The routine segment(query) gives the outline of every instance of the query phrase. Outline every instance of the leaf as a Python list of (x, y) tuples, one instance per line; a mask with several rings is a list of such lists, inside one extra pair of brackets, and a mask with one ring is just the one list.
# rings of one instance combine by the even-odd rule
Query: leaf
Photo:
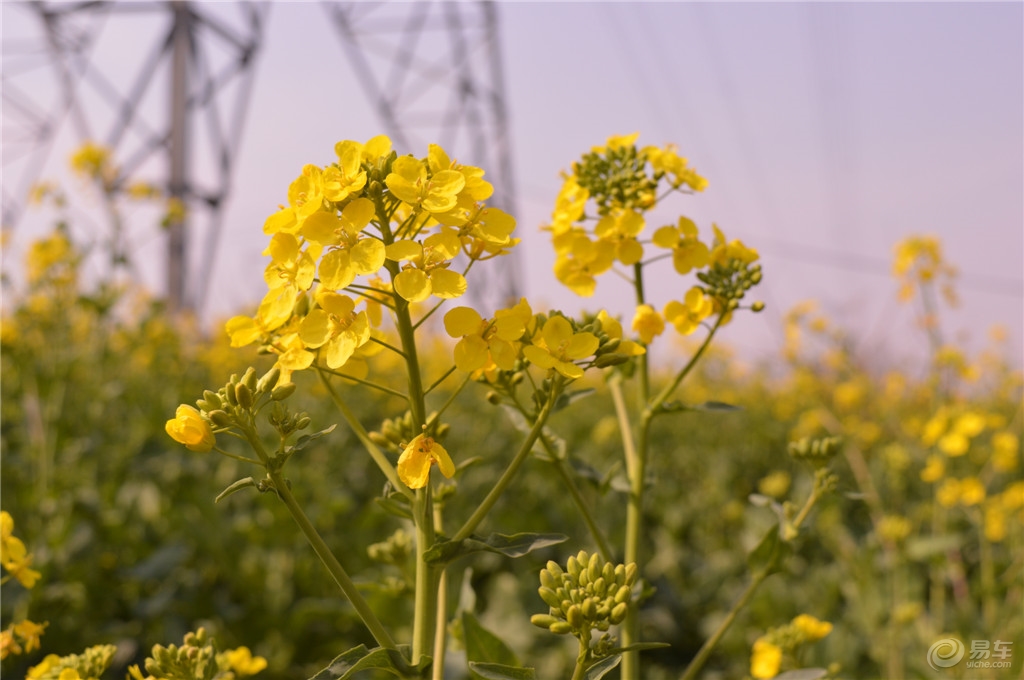
[(783, 541), (779, 534), (779, 525), (775, 524), (770, 527), (756, 547), (748, 556), (747, 560), (751, 569), (755, 574), (765, 569), (769, 575), (780, 571), (783, 558), (789, 549), (789, 544)]
[[(518, 667), (520, 664), (514, 653), (500, 638), (480, 624), (476, 616), (471, 611), (463, 611), (462, 616), (462, 633), (468, 661), (475, 662), (500, 664), (511, 667)], [(474, 678), (479, 676), (471, 671)]]
[(485, 538), (471, 537), (459, 542), (441, 540), (428, 549), (425, 556), (427, 562), (438, 563), (446, 563), (475, 552), (483, 551), (496, 553), (515, 558), (520, 557), (538, 549), (559, 544), (569, 539), (566, 535), (553, 533), (545, 534), (525, 532), (511, 535), (492, 534)]
[(243, 479), (238, 480), (227, 487), (219, 494), (215, 497), (215, 503), (219, 503), (223, 499), (239, 491), (244, 488), (257, 486), (254, 477), (248, 477)]
[(730, 412), (743, 410), (742, 408), (731, 404), (717, 401), (707, 401), (689, 408), (699, 411), (720, 412)]
[(577, 400), (584, 398), (592, 394), (596, 391), (594, 388), (588, 388), (584, 389), (569, 392), (563, 392), (557, 399), (552, 409), (552, 414), (567, 407)]
[(817, 668), (807, 668), (801, 669), (791, 670), (775, 677), (774, 680), (820, 680), (828, 675), (827, 669)]
[(289, 448), (289, 455), (297, 452), (303, 449), (312, 442), (330, 433), (336, 428), (336, 423), (327, 428), (318, 432), (312, 433), (299, 437), (295, 444)]
[(469, 666), (471, 671), (485, 680), (536, 680), (535, 672), (533, 668), (523, 668), (493, 663), (482, 663), (470, 661)]
[(585, 672), (585, 676), (586, 680), (598, 680), (605, 675), (619, 664), (621, 660), (621, 655), (615, 654), (611, 656), (605, 657), (588, 667)]
[(401, 678), (410, 675), (415, 675), (430, 664), (431, 658), (424, 656), (416, 667), (410, 665), (404, 655), (410, 653), (409, 646), (403, 645), (397, 650), (378, 648), (369, 651), (364, 644), (343, 653), (337, 657), (326, 667), (313, 676), (310, 680), (348, 680), (360, 672), (368, 670), (382, 670), (393, 674)]
[(412, 519), (412, 513), (410, 501), (406, 496), (398, 492), (394, 492), (387, 496), (378, 497), (374, 499), (376, 503), (382, 507), (388, 513), (403, 519)]
[(647, 643), (637, 643), (623, 647), (615, 648), (610, 651), (617, 654), (629, 651), (642, 651), (654, 649), (658, 649), (671, 647), (671, 644), (662, 642), (649, 642)]
[(906, 545), (907, 557), (914, 561), (923, 560), (946, 553), (950, 550), (962, 546), (964, 542), (963, 537), (957, 534), (942, 534), (944, 535), (921, 537), (908, 539)]

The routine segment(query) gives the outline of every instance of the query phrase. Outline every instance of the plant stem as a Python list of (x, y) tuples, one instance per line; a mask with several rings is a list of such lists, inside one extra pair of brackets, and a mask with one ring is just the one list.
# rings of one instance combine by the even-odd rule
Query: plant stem
[(748, 603), (753, 595), (769, 574), (770, 569), (765, 569), (758, 572), (750, 582), (738, 601), (734, 605), (711, 637), (703, 644), (695, 657), (690, 662), (680, 680), (693, 680), (706, 661), (710, 654), (733, 622), (738, 614)]
[(532, 450), (535, 443), (542, 433), (543, 428), (564, 385), (562, 378), (557, 376), (553, 381), (551, 391), (533, 426), (512, 461), (488, 494), (471, 516), (451, 539), (455, 542), (467, 539), (483, 520), (500, 497), (515, 475), (517, 471)]
[(352, 605), (379, 645), (389, 649), (397, 649), (396, 644), (358, 591), (355, 585), (310, 521), (291, 493), (286, 482), (279, 472), (269, 472), (280, 500), (282, 500), (310, 544)]

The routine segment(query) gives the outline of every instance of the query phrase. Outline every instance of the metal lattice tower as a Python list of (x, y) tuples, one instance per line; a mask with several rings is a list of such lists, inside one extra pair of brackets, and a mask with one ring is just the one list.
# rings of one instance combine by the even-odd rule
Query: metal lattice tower
[[(52, 142), (65, 117), (70, 117), (78, 142), (97, 141), (110, 148), (119, 171), (113, 187), (120, 190), (141, 179), (163, 187), (167, 195), (183, 201), (188, 215), (167, 225), (166, 295), (170, 308), (192, 308), (204, 300), (215, 256), (223, 206), (231, 185), (231, 172), (238, 151), (268, 5), (247, 1), (231, 5), (233, 18), (209, 3), (181, 2), (94, 2), (37, 2), (23, 5), (41, 24), (45, 45), (19, 45), (4, 54), (4, 170), (19, 164), (16, 193), (3, 192), (3, 217), (6, 228), (16, 225), (27, 190), (37, 179)], [(154, 37), (129, 59), (101, 61), (102, 32), (111, 31), (124, 43), (147, 39), (155, 26)], [(14, 83), (20, 71), (36, 70), (32, 97)], [(39, 88), (40, 73), (55, 81), (58, 94), (48, 103)], [(202, 227), (204, 239), (202, 248), (190, 247), (191, 235)]]
[[(511, 158), (508, 118), (495, 2), (408, 2), (385, 3), (327, 2), (323, 3), (364, 92), (400, 153), (421, 154), (429, 142), (437, 142), (459, 161), (484, 168), (496, 191), (489, 202), (515, 216), (516, 194)], [(478, 283), (471, 287), (478, 301), (499, 305), (515, 300), (521, 290), (518, 257), (515, 250), (493, 262), (497, 273), (482, 292)]]

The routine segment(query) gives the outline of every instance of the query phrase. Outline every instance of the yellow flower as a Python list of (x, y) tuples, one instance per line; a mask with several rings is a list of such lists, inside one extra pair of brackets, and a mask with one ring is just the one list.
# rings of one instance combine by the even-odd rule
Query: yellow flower
[(77, 669), (69, 667), (61, 670), (57, 680), (82, 680), (80, 675)]
[(950, 457), (957, 457), (966, 454), (970, 446), (970, 440), (960, 432), (953, 431), (948, 433), (940, 438), (938, 442), (938, 448), (945, 454)]
[(594, 232), (599, 238), (611, 244), (615, 252), (615, 258), (625, 265), (630, 266), (640, 261), (643, 256), (643, 248), (636, 238), (644, 228), (645, 223), (642, 215), (634, 210), (618, 210), (601, 218), (595, 227)]
[(977, 505), (983, 502), (986, 496), (986, 491), (983, 483), (977, 477), (968, 477), (960, 480), (959, 497), (959, 501), (962, 506), (972, 506)]
[(440, 170), (428, 178), (428, 168), (422, 161), (409, 156), (403, 156), (396, 159), (392, 166), (392, 171), (385, 179), (385, 183), (393, 195), (418, 210), (423, 210), (430, 213), (444, 213), (456, 207), (458, 193), (466, 186), (465, 178), (461, 172), (454, 170)]
[(551, 224), (546, 227), (556, 236), (571, 230), (573, 225), (583, 217), (585, 205), (589, 197), (589, 192), (578, 184), (578, 179), (574, 174), (565, 175), (563, 185), (556, 199)]
[(38, 664), (28, 669), (26, 680), (35, 680), (43, 677), (49, 674), (49, 671), (61, 662), (61, 657), (55, 654), (49, 654)]
[(710, 252), (707, 245), (697, 239), (698, 233), (696, 225), (692, 220), (681, 216), (678, 221), (678, 226), (667, 225), (656, 230), (652, 238), (654, 245), (673, 250), (673, 264), (677, 273), (684, 275), (694, 269), (706, 266), (710, 260)]
[(887, 515), (880, 520), (877, 530), (878, 534), (887, 541), (894, 543), (899, 543), (906, 539), (910, 534), (912, 530), (911, 522), (905, 517), (897, 515)]
[(945, 473), (945, 463), (942, 457), (935, 455), (927, 456), (925, 468), (921, 471), (920, 476), (921, 480), (925, 482), (935, 482), (942, 478)]
[(315, 261), (319, 256), (321, 249), (320, 245), (311, 245), (306, 251), (302, 251), (300, 242), (294, 235), (286, 233), (276, 233), (263, 254), (271, 256), (272, 260), (264, 271), (264, 279), (269, 289), (290, 286), (301, 292), (310, 288), (314, 279), (316, 268)]
[(322, 178), (324, 199), (334, 202), (340, 202), (362, 190), (367, 180), (367, 173), (361, 169), (363, 149), (363, 144), (349, 140), (336, 143), (335, 150), (338, 160), (337, 164), (328, 167), (324, 170)]
[(460, 193), (473, 202), (487, 200), (493, 193), (493, 186), (483, 179), (484, 172), (481, 168), (463, 165), (449, 159), (447, 153), (438, 144), (429, 144), (427, 160), (431, 173), (436, 174), (442, 171), (452, 170), (460, 172), (464, 179), (464, 186)]
[(451, 259), (458, 254), (461, 243), (455, 230), (442, 227), (442, 231), (426, 238), (422, 245), (414, 241), (406, 240), (397, 241), (387, 246), (386, 257), (394, 261), (409, 261), (394, 279), (394, 290), (403, 298), (411, 302), (420, 302), (433, 295), (438, 298), (449, 299), (459, 297), (466, 292), (467, 284), (463, 275), (448, 268)]
[(36, 649), (40, 649), (40, 638), (48, 624), (47, 621), (39, 625), (27, 619), (12, 625), (14, 634), (24, 642), (24, 652), (29, 653)]
[(819, 620), (814, 617), (807, 614), (801, 614), (793, 619), (792, 623), (794, 627), (805, 635), (806, 641), (813, 642), (821, 639), (829, 635), (834, 626), (829, 622)]
[(269, 290), (262, 300), (255, 317), (237, 316), (233, 317), (226, 322), (225, 329), (231, 340), (231, 347), (243, 347), (263, 338), (286, 323), (291, 318), (298, 293), (291, 285)]
[(339, 217), (331, 213), (321, 211), (309, 217), (302, 228), (302, 235), (310, 241), (326, 247), (327, 251), (319, 265), (320, 284), (328, 289), (337, 290), (352, 284), (356, 276), (376, 273), (385, 262), (385, 247), (380, 239), (370, 236), (361, 238), (361, 233), (373, 217), (375, 209), (372, 202), (365, 198), (357, 198), (346, 205)]
[(350, 297), (318, 288), (316, 298), (319, 307), (311, 311), (299, 326), (299, 336), (303, 344), (308, 348), (315, 349), (326, 345), (325, 352), (326, 363), (329, 368), (336, 369), (344, 365), (358, 348), (367, 343), (370, 338), (369, 320), (365, 311), (354, 312), (355, 303)]
[(461, 338), (454, 348), (454, 358), (456, 366), (462, 371), (472, 372), (485, 367), (489, 361), (499, 368), (505, 370), (511, 370), (517, 358), (517, 350), (514, 343), (521, 338), (526, 329), (526, 324), (532, 315), (527, 304), (525, 319), (522, 314), (510, 313), (507, 309), (505, 314), (496, 313), (495, 319), (491, 321), (484, 320), (474, 309), (467, 307), (455, 307), (444, 316), (444, 326), (449, 336)]
[(1007, 472), (1015, 470), (1019, 464), (1019, 440), (1016, 434), (1009, 431), (1002, 431), (993, 435), (991, 441), (993, 449), (992, 462), (995, 469), (1001, 472)]
[(116, 171), (112, 165), (110, 149), (101, 145), (87, 142), (72, 154), (70, 162), (72, 170), (76, 173), (88, 178), (107, 181), (111, 180)]
[(711, 263), (724, 264), (733, 259), (738, 259), (744, 263), (749, 264), (759, 259), (758, 251), (747, 247), (738, 239), (728, 241), (717, 225), (713, 224), (712, 228), (715, 235), (714, 244), (710, 257)]
[(455, 467), (447, 451), (432, 438), (420, 433), (408, 444), (399, 458), (397, 468), (398, 474), (403, 483), (413, 489), (424, 487), (428, 482), (431, 465), (436, 462), (441, 472), (445, 477), (450, 478), (454, 475)]
[(18, 655), (23, 653), (23, 651), (13, 634), (13, 626), (0, 632), (0, 660), (5, 659), (11, 655)]
[(599, 338), (588, 332), (574, 333), (568, 320), (560, 316), (551, 316), (546, 322), (538, 337), (533, 338), (534, 344), (524, 347), (523, 352), (527, 360), (536, 365), (548, 369), (553, 369), (567, 378), (574, 379), (582, 377), (584, 373), (583, 369), (572, 362), (593, 355), (599, 345)]
[(751, 659), (751, 675), (755, 678), (762, 680), (773, 678), (777, 675), (780, 669), (782, 658), (782, 649), (763, 638), (760, 638), (754, 642)]
[(1007, 519), (1005, 510), (999, 504), (989, 504), (985, 506), (984, 515), (984, 534), (986, 539), (992, 542), (1000, 542), (1006, 538), (1007, 532)]
[(960, 480), (953, 478), (946, 478), (943, 482), (936, 490), (936, 499), (939, 504), (945, 507), (952, 507), (956, 505), (960, 498)]
[(705, 296), (702, 290), (697, 287), (693, 287), (686, 293), (682, 302), (673, 300), (668, 302), (663, 309), (664, 316), (676, 329), (682, 335), (690, 335), (699, 327), (700, 323), (712, 313), (714, 308), (711, 298)]
[(619, 321), (615, 318), (610, 316), (606, 310), (602, 310), (598, 313), (597, 318), (600, 322), (602, 332), (608, 335), (609, 339), (620, 341), (619, 345), (614, 352), (628, 356), (638, 356), (646, 353), (646, 349), (640, 344), (628, 339), (623, 338), (623, 330)]
[(645, 345), (649, 345), (655, 337), (659, 335), (664, 331), (665, 323), (661, 315), (649, 305), (644, 304), (638, 306), (633, 319), (632, 326), (633, 331), (637, 332), (641, 340)]
[(174, 440), (185, 445), (188, 449), (199, 452), (208, 452), (215, 446), (215, 437), (208, 423), (194, 407), (183, 404), (178, 406), (175, 418), (166, 422), (165, 429)]
[(0, 511), (0, 564), (26, 588), (31, 589), (40, 577), (40, 573), (30, 567), (33, 557), (28, 552), (22, 540), (13, 535), (14, 522), (12, 516), (5, 511)]
[(580, 229), (573, 229), (552, 238), (556, 253), (556, 261), (554, 267), (556, 278), (578, 295), (585, 297), (592, 296), (596, 288), (596, 277), (610, 269), (615, 261), (615, 247), (610, 241), (600, 239), (593, 241)]
[(226, 658), (232, 670), (240, 676), (244, 676), (253, 675), (263, 670), (267, 667), (267, 662), (265, 658), (258, 656), (253, 656), (250, 650), (247, 647), (243, 646), (236, 649), (225, 651)]

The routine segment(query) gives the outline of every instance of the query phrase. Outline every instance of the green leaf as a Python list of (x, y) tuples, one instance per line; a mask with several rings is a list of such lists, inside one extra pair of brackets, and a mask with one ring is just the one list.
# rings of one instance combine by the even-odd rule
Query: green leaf
[(621, 660), (621, 655), (615, 654), (610, 656), (605, 657), (588, 667), (585, 672), (585, 676), (586, 680), (599, 680), (605, 675), (619, 664)]
[(616, 654), (630, 651), (641, 651), (671, 647), (671, 644), (662, 642), (648, 642), (646, 643), (637, 643), (623, 647), (615, 648), (609, 651)]
[(386, 512), (400, 518), (412, 520), (412, 513), (410, 500), (404, 495), (398, 492), (393, 492), (387, 496), (374, 498), (375, 502), (383, 508)]
[(827, 669), (817, 668), (807, 668), (801, 669), (791, 670), (775, 677), (774, 680), (820, 680), (828, 675)]
[(288, 451), (289, 455), (297, 452), (303, 449), (312, 442), (330, 433), (336, 428), (336, 424), (318, 432), (312, 433), (299, 437), (295, 444), (290, 447)]
[(427, 550), (425, 557), (427, 562), (438, 563), (446, 563), (475, 552), (483, 551), (496, 553), (515, 558), (520, 557), (538, 549), (562, 543), (568, 539), (566, 535), (550, 533), (546, 534), (525, 532), (511, 535), (495, 534), (482, 538), (472, 536), (460, 542), (455, 542), (445, 539), (437, 542)]
[(469, 666), (471, 671), (484, 680), (536, 680), (535, 672), (533, 668), (523, 668), (493, 663), (482, 663), (470, 661)]
[(584, 389), (569, 392), (563, 392), (557, 399), (552, 409), (552, 414), (567, 407), (579, 399), (584, 398), (592, 394), (596, 391), (594, 388), (588, 388)]
[(430, 665), (431, 658), (424, 656), (416, 667), (411, 666), (404, 655), (410, 653), (409, 647), (405, 644), (397, 650), (378, 648), (369, 651), (364, 644), (343, 653), (337, 657), (326, 667), (313, 676), (310, 680), (348, 680), (364, 670), (383, 670), (401, 678), (411, 675), (417, 675)]
[[(471, 612), (465, 610), (462, 614), (462, 632), (468, 661), (472, 662), (491, 663), (517, 668), (520, 664), (513, 651), (500, 638), (480, 624), (479, 619)], [(475, 678), (482, 677), (471, 670), (471, 675)]]
[(770, 527), (756, 547), (748, 556), (747, 560), (751, 569), (755, 574), (765, 569), (769, 575), (780, 571), (783, 560), (790, 548), (788, 543), (783, 541), (779, 534), (779, 525), (775, 524)]
[(914, 561), (926, 560), (934, 556), (944, 554), (953, 549), (963, 546), (964, 538), (958, 534), (941, 534), (943, 535), (912, 538), (907, 540), (906, 549), (908, 558)]
[(239, 491), (244, 488), (251, 487), (256, 487), (256, 480), (252, 477), (248, 477), (243, 479), (238, 480), (227, 487), (215, 497), (215, 503), (219, 503), (223, 499)]
[(729, 412), (742, 410), (742, 408), (737, 406), (722, 402), (716, 401), (707, 401), (689, 408), (698, 411), (708, 411)]

